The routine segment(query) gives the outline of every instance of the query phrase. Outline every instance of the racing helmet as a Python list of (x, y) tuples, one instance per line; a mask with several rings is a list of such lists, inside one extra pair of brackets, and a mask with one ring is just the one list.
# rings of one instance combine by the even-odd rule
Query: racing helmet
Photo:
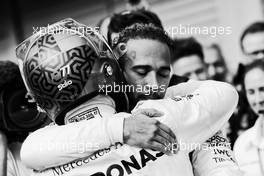
[[(23, 42), (15, 49), (23, 79), (29, 93), (34, 99), (40, 108), (46, 112), (51, 119), (60, 125), (64, 123), (64, 118), (67, 112), (88, 100), (100, 94), (106, 94), (105, 88), (111, 86), (122, 85), (124, 80), (122, 73), (115, 56), (104, 38), (96, 31), (84, 25), (79, 23), (72, 19), (66, 19), (41, 29)], [(115, 100), (117, 111), (128, 111), (128, 100), (126, 94), (122, 92), (115, 93), (111, 92), (108, 94)]]

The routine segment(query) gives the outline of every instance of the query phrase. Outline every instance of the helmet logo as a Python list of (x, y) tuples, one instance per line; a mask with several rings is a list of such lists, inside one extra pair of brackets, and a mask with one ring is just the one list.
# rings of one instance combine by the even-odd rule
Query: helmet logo
[(113, 75), (113, 68), (109, 65), (107, 65), (109, 64), (105, 65), (106, 75), (109, 76)]
[(60, 91), (65, 88), (72, 84), (72, 81), (70, 80), (66, 81), (65, 79), (64, 82), (61, 84), (60, 84), (57, 86), (59, 90)]
[(67, 76), (67, 75), (71, 74), (70, 65), (67, 65), (62, 67), (58, 70), (60, 71), (54, 71), (54, 73), (52, 73), (52, 79), (55, 80), (55, 81)]
[(70, 65), (68, 65), (70, 64), (66, 65), (60, 68), (61, 73), (62, 77), (64, 77), (72, 73), (69, 71), (71, 71), (70, 69)]

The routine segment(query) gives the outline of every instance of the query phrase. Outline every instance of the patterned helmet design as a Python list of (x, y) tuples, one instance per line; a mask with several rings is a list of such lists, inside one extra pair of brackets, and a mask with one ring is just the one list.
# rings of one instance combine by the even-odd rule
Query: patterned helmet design
[[(106, 94), (100, 87), (104, 87), (104, 85), (123, 84), (123, 79), (122, 74), (116, 59), (112, 51), (101, 35), (87, 27), (71, 19), (66, 19), (42, 29), (23, 42), (17, 47), (16, 52), (23, 78), (29, 92), (35, 100), (40, 108), (46, 112), (52, 120), (59, 124), (64, 124), (64, 115), (71, 109), (75, 107), (100, 93)], [(122, 99), (122, 111), (127, 110), (128, 104), (127, 99), (125, 94), (121, 92), (122, 96), (117, 96)]]

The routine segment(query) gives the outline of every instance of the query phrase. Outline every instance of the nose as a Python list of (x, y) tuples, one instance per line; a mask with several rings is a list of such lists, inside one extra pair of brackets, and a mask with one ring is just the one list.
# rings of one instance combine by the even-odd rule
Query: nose
[(261, 93), (260, 91), (258, 100), (259, 104), (263, 106), (264, 104), (264, 93), (262, 91)]
[(147, 78), (146, 83), (147, 85), (151, 87), (156, 86), (158, 86), (158, 81), (157, 76), (155, 72), (156, 71), (151, 71), (153, 72), (150, 72)]
[(253, 102), (254, 100), (253, 104), (254, 102), (254, 105), (258, 107), (260, 104), (261, 98), (260, 97), (260, 93), (257, 91), (256, 90), (254, 97)]
[(208, 67), (208, 73), (210, 77), (212, 77), (216, 74), (216, 70), (214, 66), (210, 65)]
[(254, 101), (257, 105), (258, 104), (259, 98), (259, 94), (256, 92), (255, 94)]

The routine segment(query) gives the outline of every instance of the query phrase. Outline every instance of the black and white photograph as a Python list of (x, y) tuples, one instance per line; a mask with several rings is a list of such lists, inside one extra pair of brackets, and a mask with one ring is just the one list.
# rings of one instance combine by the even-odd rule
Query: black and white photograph
[(264, 0), (73, 0), (2, 0), (0, 8), (0, 176), (264, 176)]

